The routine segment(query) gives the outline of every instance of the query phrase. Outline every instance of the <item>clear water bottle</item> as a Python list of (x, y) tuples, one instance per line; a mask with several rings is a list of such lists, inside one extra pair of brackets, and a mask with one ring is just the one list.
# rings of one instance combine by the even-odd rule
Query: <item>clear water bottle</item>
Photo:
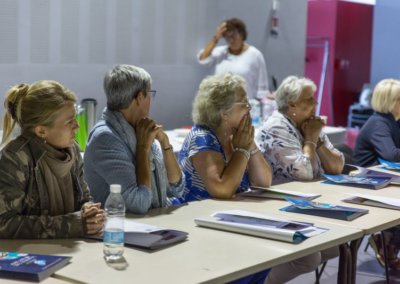
[(124, 250), (124, 230), (125, 208), (125, 204), (123, 198), (121, 194), (121, 185), (112, 184), (110, 187), (110, 193), (104, 205), (106, 217), (106, 221), (103, 239), (103, 243), (104, 245), (103, 250), (105, 258), (110, 261), (117, 260), (121, 258), (123, 254)]
[(254, 126), (258, 126), (261, 122), (261, 106), (259, 101), (255, 99), (250, 99), (249, 102), (251, 106), (251, 110), (250, 113), (252, 120), (253, 127)]
[(262, 112), (262, 121), (266, 121), (272, 114), (277, 108), (275, 100), (270, 99), (266, 98), (264, 98), (261, 100)]

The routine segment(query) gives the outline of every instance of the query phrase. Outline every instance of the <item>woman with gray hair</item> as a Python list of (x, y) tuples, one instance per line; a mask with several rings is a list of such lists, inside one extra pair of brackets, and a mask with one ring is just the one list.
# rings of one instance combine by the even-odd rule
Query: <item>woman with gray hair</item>
[[(156, 91), (151, 90), (151, 77), (144, 69), (130, 65), (117, 65), (107, 73), (104, 79), (104, 88), (107, 99), (107, 106), (103, 112), (102, 120), (98, 122), (90, 132), (84, 158), (84, 171), (86, 180), (90, 186), (94, 199), (104, 203), (109, 193), (109, 184), (121, 184), (123, 197), (125, 201), (126, 207), (129, 212), (142, 214), (147, 212), (150, 208), (163, 207), (170, 205), (172, 200), (181, 197), (184, 186), (184, 179), (168, 138), (161, 126), (148, 117), (151, 104)], [(161, 152), (155, 140), (161, 144)]]
[[(268, 187), (271, 183), (272, 176), (270, 167), (255, 144), (254, 139), (254, 129), (251, 125), (251, 119), (249, 113), (250, 107), (244, 89), (244, 80), (238, 75), (226, 74), (207, 77), (201, 83), (193, 105), (193, 120), (195, 124), (186, 138), (179, 156), (179, 161), (186, 178), (186, 185), (184, 195), (185, 201), (191, 201), (212, 198), (230, 199), (237, 193), (248, 189), (250, 185)], [(320, 254), (316, 253), (278, 266), (270, 271), (266, 270), (235, 281), (232, 283), (259, 283), (254, 280), (265, 279), (265, 283), (282, 283), (301, 274), (315, 270), (320, 263)]]
[[(278, 108), (263, 125), (257, 137), (257, 143), (266, 158), (270, 163), (273, 170), (273, 184), (299, 180), (311, 180), (318, 179), (321, 173), (340, 174), (344, 165), (343, 154), (334, 148), (326, 135), (322, 132), (322, 128), (325, 124), (321, 118), (315, 116), (315, 108), (317, 103), (314, 97), (316, 86), (310, 79), (293, 76), (289, 76), (282, 83), (276, 92), (276, 100)], [(308, 256), (309, 267), (302, 267), (303, 272), (311, 271), (321, 263), (339, 255), (337, 246)], [(285, 283), (296, 276), (289, 273), (285, 263), (273, 268), (265, 284), (274, 283)]]
[(322, 128), (326, 123), (320, 118), (315, 116), (315, 108), (317, 103), (314, 97), (316, 86), (310, 79), (293, 76), (289, 76), (281, 84), (276, 93), (276, 101), (278, 108), (272, 115), (263, 125), (256, 139), (258, 145), (263, 153), (265, 158), (269, 161), (273, 170), (273, 184), (281, 183), (296, 180), (313, 180), (319, 178), (322, 173), (336, 174), (340, 174), (344, 165), (344, 158), (342, 153), (333, 147), (328, 138), (323, 132)]
[(185, 201), (191, 201), (212, 198), (230, 199), (238, 192), (249, 189), (249, 184), (267, 187), (271, 184), (271, 169), (264, 159), (254, 142), (254, 129), (251, 124), (251, 119), (249, 114), (250, 108), (244, 87), (244, 81), (239, 75), (223, 74), (208, 77), (201, 82), (198, 93), (194, 102), (192, 116), (195, 125), (187, 136), (179, 155), (179, 161), (186, 178), (186, 185), (184, 195)]

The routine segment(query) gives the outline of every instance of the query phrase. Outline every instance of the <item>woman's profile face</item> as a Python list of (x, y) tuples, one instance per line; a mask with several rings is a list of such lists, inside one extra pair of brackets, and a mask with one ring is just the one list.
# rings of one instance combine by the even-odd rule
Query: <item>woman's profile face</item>
[(294, 112), (296, 113), (296, 116), (299, 121), (303, 121), (308, 119), (315, 115), (316, 108), (317, 104), (317, 102), (314, 97), (314, 93), (312, 89), (310, 88), (306, 88), (300, 96), (294, 103), (295, 104), (295, 108)]
[(74, 102), (67, 102), (60, 110), (53, 123), (52, 127), (45, 127), (46, 132), (44, 138), (48, 144), (58, 149), (62, 149), (70, 147), (74, 145), (75, 137), (76, 132), (79, 126), (76, 120), (76, 114), (75, 109)]
[(231, 108), (228, 112), (229, 125), (234, 128), (238, 127), (242, 118), (250, 112), (251, 107), (245, 91), (242, 87), (238, 95), (235, 102)]

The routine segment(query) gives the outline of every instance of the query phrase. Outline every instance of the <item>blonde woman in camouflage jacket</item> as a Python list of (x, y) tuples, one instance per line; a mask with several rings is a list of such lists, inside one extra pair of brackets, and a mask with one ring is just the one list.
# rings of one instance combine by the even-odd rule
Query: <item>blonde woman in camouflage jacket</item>
[[(55, 81), (39, 81), (31, 85), (23, 84), (12, 87), (8, 92), (5, 101), (6, 112), (4, 116), (3, 129), (2, 150), (0, 154), (0, 238), (68, 238), (99, 234), (102, 230), (104, 219), (104, 213), (99, 204), (89, 203), (90, 197), (88, 187), (83, 179), (82, 160), (79, 149), (74, 140), (75, 133), (79, 126), (75, 119), (75, 105), (76, 97), (72, 92)], [(13, 129), (17, 123), (22, 131), (16, 139), (9, 141)]]

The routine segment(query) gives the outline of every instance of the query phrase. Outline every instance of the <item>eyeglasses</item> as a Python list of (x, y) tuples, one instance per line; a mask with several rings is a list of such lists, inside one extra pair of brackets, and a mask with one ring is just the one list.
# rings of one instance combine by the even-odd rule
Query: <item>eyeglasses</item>
[(156, 92), (156, 90), (151, 90), (146, 92), (151, 94), (151, 98), (154, 99), (156, 95), (157, 90)]
[(248, 101), (246, 100), (247, 101), (239, 102), (235, 102), (231, 108), (228, 110), (234, 109), (232, 108), (236, 105), (240, 105), (243, 106), (248, 109), (251, 110), (252, 108), (252, 107)]
[(239, 34), (240, 33), (236, 30), (231, 30), (233, 31), (228, 31), (224, 33), (224, 39), (227, 41), (231, 40), (236, 39), (236, 38)]

